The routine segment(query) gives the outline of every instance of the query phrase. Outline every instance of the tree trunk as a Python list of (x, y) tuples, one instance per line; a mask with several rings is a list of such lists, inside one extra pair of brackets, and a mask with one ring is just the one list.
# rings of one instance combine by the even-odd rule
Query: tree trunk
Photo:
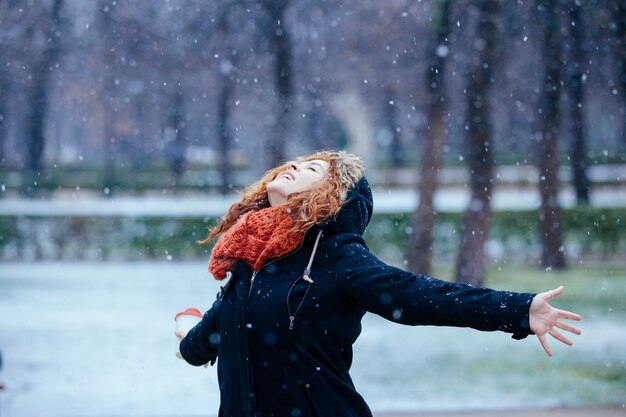
[(622, 141), (625, 146), (626, 144), (626, 3), (622, 0), (617, 0), (613, 14), (613, 18), (616, 38), (613, 43), (616, 56), (620, 65), (619, 79), (620, 79), (622, 94), (622, 107), (621, 111), (622, 117)]
[(49, 40), (47, 48), (43, 52), (41, 59), (33, 68), (32, 73), (33, 84), (29, 96), (28, 104), (30, 113), (28, 123), (27, 149), (24, 184), (24, 190), (27, 195), (32, 195), (36, 189), (37, 180), (41, 175), (43, 167), (43, 155), (45, 143), (44, 129), (49, 105), (49, 82), (53, 67), (58, 61), (61, 51), (60, 16), (63, 5), (63, 0), (54, 0), (50, 11), (48, 32), (45, 37)]
[(116, 117), (112, 110), (109, 107), (106, 102), (102, 102), (102, 110), (103, 114), (102, 119), (104, 123), (103, 127), (104, 131), (104, 156), (105, 160), (104, 165), (103, 191), (106, 196), (112, 196), (116, 187), (116, 166), (115, 162), (116, 158), (116, 140), (117, 142), (114, 126), (116, 122)]
[(109, 43), (110, 39), (108, 37), (113, 31), (113, 20), (111, 15), (113, 12), (109, 9), (108, 4), (105, 0), (98, 1), (98, 9), (97, 22), (99, 26), (99, 30), (103, 35), (101, 42), (99, 57), (101, 67), (104, 71), (99, 84), (100, 93), (98, 98), (101, 115), (103, 142), (104, 174), (102, 186), (104, 194), (109, 197), (113, 196), (116, 186), (116, 133), (115, 126), (117, 117), (115, 113), (114, 98), (116, 87), (114, 74), (115, 54)]
[(555, 11), (556, 4), (554, 0), (542, 0), (537, 3), (544, 31), (543, 48), (542, 46), (545, 70), (540, 110), (541, 124), (541, 134), (537, 137), (538, 143), (538, 153), (539, 187), (541, 198), (541, 203), (539, 211), (539, 228), (542, 247), (542, 262), (543, 267), (564, 268), (566, 264), (564, 253), (562, 249), (562, 230), (560, 209), (558, 201), (558, 145), (560, 116), (559, 107), (561, 74), (562, 70), (561, 57), (561, 41), (559, 37), (559, 20)]
[(396, 105), (392, 91), (389, 88), (385, 90), (385, 102), (384, 106), (385, 110), (386, 124), (391, 134), (390, 153), (390, 158), (392, 167), (401, 167), (403, 164), (403, 153), (400, 135), (397, 124)]
[(488, 236), (491, 217), (491, 198), (493, 185), (492, 132), (490, 123), (491, 109), (488, 95), (492, 82), (492, 73), (495, 60), (495, 45), (498, 35), (496, 19), (499, 13), (498, 0), (483, 0), (480, 4), (480, 18), (477, 31), (478, 35), (471, 53), (471, 67), (467, 79), (467, 115), (466, 124), (468, 128), (466, 149), (470, 175), (471, 198), (462, 222), (460, 243), (456, 266), (456, 281), (471, 284), (478, 287), (483, 286), (486, 272), (486, 264), (484, 247)]
[(230, 71), (227, 72), (223, 70), (220, 74), (221, 83), (221, 88), (219, 96), (218, 109), (218, 128), (219, 148), (218, 167), (221, 179), (220, 188), (221, 194), (226, 195), (232, 191), (231, 166), (229, 158), (232, 140), (229, 126), (230, 114), (230, 107), (231, 95), (233, 88)]
[(410, 270), (426, 274), (430, 272), (432, 257), (432, 233), (434, 225), (435, 215), (433, 200), (438, 183), (438, 174), (441, 168), (441, 163), (446, 134), (445, 107), (445, 96), (443, 80), (445, 59), (448, 54), (447, 38), (449, 31), (449, 0), (441, 0), (433, 3), (433, 25), (434, 33), (432, 49), (430, 53), (431, 61), (427, 78), (427, 98), (428, 102), (427, 111), (427, 131), (419, 169), (419, 182), (418, 186), (419, 204), (411, 219), (412, 233), (409, 237), (407, 258)]
[(29, 126), (27, 139), (28, 143), (27, 147), (26, 170), (26, 193), (30, 194), (35, 192), (37, 180), (41, 175), (42, 165), (42, 158), (44, 147), (44, 124), (48, 106), (47, 97), (47, 86), (48, 70), (44, 68), (38, 68), (33, 71), (36, 75), (33, 76), (34, 84), (30, 92), (29, 99)]
[(580, 14), (581, 5), (574, 2), (570, 5), (569, 16), (571, 24), (570, 28), (569, 45), (571, 61), (568, 66), (571, 70), (569, 86), (570, 100), (571, 136), (570, 141), (571, 163), (575, 190), (578, 204), (589, 204), (589, 181), (587, 175), (587, 169), (586, 150), (584, 134), (584, 100), (583, 79), (585, 55), (583, 50), (584, 32), (583, 23)]
[(180, 185), (180, 181), (185, 167), (186, 160), (185, 156), (186, 148), (186, 124), (184, 116), (184, 108), (182, 86), (177, 85), (175, 90), (173, 96), (169, 125), (174, 131), (173, 142), (170, 143), (169, 148), (170, 151), (168, 155), (172, 173), (175, 191), (177, 192)]
[[(9, 88), (9, 84), (4, 74), (0, 74), (0, 97), (3, 97), (0, 100), (0, 173), (3, 173), (8, 166), (9, 156), (8, 158), (7, 139), (7, 103), (10, 99), (8, 94)], [(2, 196), (1, 192), (0, 196)]]
[(270, 160), (272, 166), (276, 166), (284, 162), (285, 156), (285, 147), (286, 139), (290, 126), (289, 119), (292, 107), (292, 48), (290, 36), (285, 25), (284, 19), (287, 6), (287, 0), (271, 0), (266, 3), (266, 7), (269, 13), (270, 19), (268, 27), (272, 51), (274, 55), (275, 65), (275, 76), (276, 90), (278, 94), (278, 110), (273, 134), (268, 143), (268, 151)]
[(328, 141), (322, 133), (322, 129), (321, 125), (322, 121), (321, 111), (317, 103), (320, 99), (319, 93), (316, 86), (315, 90), (307, 89), (307, 95), (309, 103), (309, 109), (307, 113), (306, 128), (306, 136), (311, 148), (315, 151), (324, 149), (328, 146), (326, 144)]

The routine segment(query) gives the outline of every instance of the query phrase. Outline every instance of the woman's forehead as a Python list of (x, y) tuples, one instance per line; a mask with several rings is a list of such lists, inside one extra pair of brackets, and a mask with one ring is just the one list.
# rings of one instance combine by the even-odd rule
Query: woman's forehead
[(323, 159), (308, 157), (310, 158), (298, 158), (297, 157), (296, 162), (301, 163), (316, 163), (322, 166), (327, 167), (325, 166), (330, 166), (329, 162)]
[(310, 160), (304, 161), (304, 163), (313, 164), (317, 164), (322, 166), (325, 167), (329, 166), (329, 164), (327, 161), (320, 159), (314, 159)]

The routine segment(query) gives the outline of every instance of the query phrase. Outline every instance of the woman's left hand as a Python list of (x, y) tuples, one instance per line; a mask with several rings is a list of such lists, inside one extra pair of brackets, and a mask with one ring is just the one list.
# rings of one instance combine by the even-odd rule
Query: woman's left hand
[[(188, 331), (177, 331), (176, 330), (175, 335), (179, 340), (181, 340), (187, 335)], [(182, 360), (184, 360), (180, 351), (177, 351), (175, 355), (176, 355), (176, 357)], [(209, 364), (210, 363), (203, 364), (204, 368), (208, 368)]]
[(583, 318), (580, 315), (567, 311), (554, 308), (549, 303), (550, 300), (561, 295), (565, 287), (561, 286), (549, 291), (537, 294), (533, 299), (531, 303), (529, 313), (530, 329), (534, 332), (548, 356), (552, 356), (553, 353), (548, 343), (546, 334), (550, 334), (554, 339), (571, 346), (573, 342), (559, 332), (556, 328), (573, 333), (577, 335), (581, 335), (581, 330), (573, 326), (563, 322), (562, 319), (566, 319), (579, 321)]

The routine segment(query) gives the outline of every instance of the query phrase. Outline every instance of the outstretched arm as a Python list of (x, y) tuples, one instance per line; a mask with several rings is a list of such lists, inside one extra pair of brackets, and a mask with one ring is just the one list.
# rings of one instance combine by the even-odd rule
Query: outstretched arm
[(561, 286), (556, 289), (540, 293), (535, 296), (530, 306), (529, 314), (530, 328), (534, 332), (547, 355), (551, 357), (553, 353), (548, 343), (546, 334), (550, 334), (555, 339), (570, 346), (574, 343), (554, 328), (557, 328), (577, 335), (581, 335), (581, 330), (569, 324), (562, 321), (563, 319), (579, 321), (583, 318), (580, 315), (567, 311), (555, 308), (550, 305), (549, 301), (561, 295), (565, 287)]
[(429, 276), (416, 274), (390, 266), (379, 260), (362, 245), (355, 243), (344, 246), (342, 251), (337, 251), (337, 256), (344, 258), (337, 261), (347, 265), (345, 279), (341, 280), (342, 288), (347, 299), (351, 304), (396, 322), (411, 325), (432, 325), (466, 327), (487, 331), (497, 330), (512, 333), (514, 338), (521, 339), (532, 333), (529, 321), (529, 309), (535, 294), (499, 291), (439, 280)]

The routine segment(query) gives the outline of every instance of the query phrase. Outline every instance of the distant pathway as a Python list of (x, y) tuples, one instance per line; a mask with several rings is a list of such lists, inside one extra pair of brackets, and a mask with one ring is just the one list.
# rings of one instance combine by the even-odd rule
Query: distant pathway
[(626, 416), (626, 407), (617, 407), (569, 408), (526, 410), (510, 410), (459, 412), (403, 413), (395, 414), (376, 414), (376, 417), (621, 417)]
[[(0, 216), (28, 215), (33, 216), (160, 216), (183, 217), (222, 216), (236, 199), (238, 195), (221, 196), (217, 195), (169, 196), (152, 195), (132, 196), (124, 196), (108, 198), (96, 196), (88, 192), (79, 192), (51, 199), (18, 199), (12, 198), (0, 199)], [(411, 212), (416, 208), (419, 200), (417, 193), (411, 189), (397, 189), (391, 190), (374, 189), (375, 213), (388, 213)], [(519, 189), (512, 188), (500, 189), (496, 188), (492, 198), (493, 210), (525, 210), (539, 208), (540, 198), (537, 190), (527, 188)], [(469, 199), (469, 190), (462, 187), (448, 187), (438, 191), (435, 196), (435, 209), (442, 211), (459, 212), (465, 210)], [(591, 196), (591, 205), (597, 207), (626, 207), (626, 187), (593, 190)], [(575, 203), (575, 195), (571, 187), (565, 187), (560, 193), (560, 202), (562, 207), (572, 207)]]

